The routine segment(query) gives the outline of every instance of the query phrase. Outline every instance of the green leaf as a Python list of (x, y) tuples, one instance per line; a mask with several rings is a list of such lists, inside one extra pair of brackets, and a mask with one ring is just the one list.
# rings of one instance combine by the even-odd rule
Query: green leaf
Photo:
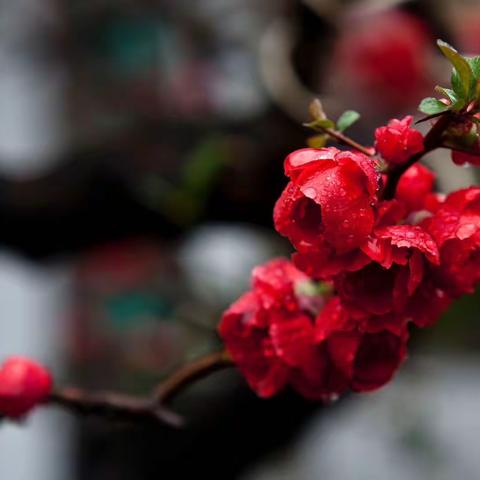
[(473, 94), (476, 99), (480, 99), (480, 55), (475, 57), (466, 58), (466, 59), (470, 66), (474, 77), (474, 90)]
[(454, 91), (450, 89), (442, 87), (437, 85), (435, 88), (435, 91), (442, 94), (443, 95), (449, 100), (450, 100), (452, 104), (456, 102), (457, 101), (457, 97)]
[(475, 84), (474, 76), (471, 68), (469, 62), (447, 43), (438, 39), (437, 44), (444, 55), (450, 62), (454, 68), (451, 79), (453, 89), (459, 98), (466, 100), (468, 102)]
[(454, 91), (459, 99), (459, 100), (463, 100), (466, 104), (467, 99), (467, 95), (464, 88), (462, 81), (458, 73), (455, 69), (452, 70), (451, 79), (451, 84)]
[(342, 113), (342, 114), (337, 121), (337, 129), (342, 132), (344, 131), (352, 125), (360, 118), (360, 114), (357, 112), (352, 110), (348, 110)]
[(326, 144), (329, 137), (327, 134), (320, 134), (311, 137), (307, 139), (307, 145), (311, 148), (321, 148), (325, 147)]
[(477, 81), (480, 77), (480, 56), (477, 56), (473, 57), (465, 57), (466, 60), (469, 64), (474, 77)]
[(418, 108), (421, 112), (430, 115), (438, 114), (449, 110), (450, 106), (443, 103), (437, 99), (432, 97), (428, 97), (423, 99), (420, 104)]
[(457, 97), (456, 93), (453, 90), (439, 86), (435, 86), (435, 91), (442, 94), (451, 102), (450, 109), (453, 110), (461, 110), (465, 105), (465, 101)]
[(329, 128), (335, 128), (335, 122), (329, 119), (318, 119), (311, 122), (307, 123), (304, 124), (304, 126), (315, 129), (316, 128), (324, 128), (322, 129)]

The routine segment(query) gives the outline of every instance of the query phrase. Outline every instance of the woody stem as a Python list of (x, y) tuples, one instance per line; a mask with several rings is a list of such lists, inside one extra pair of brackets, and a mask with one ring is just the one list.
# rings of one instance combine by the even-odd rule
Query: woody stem
[(315, 126), (314, 129), (315, 130), (322, 133), (325, 133), (334, 138), (341, 144), (348, 146), (357, 150), (363, 153), (368, 156), (373, 156), (375, 152), (374, 153), (374, 149), (366, 147), (360, 144), (354, 140), (337, 130), (330, 128), (318, 126)]
[(114, 420), (133, 422), (146, 422), (162, 424), (174, 428), (182, 427), (185, 421), (178, 415), (163, 405), (183, 389), (198, 380), (209, 375), (214, 372), (233, 365), (232, 361), (226, 351), (212, 353), (188, 363), (174, 372), (156, 387), (150, 397), (140, 397), (122, 394), (115, 392), (91, 392), (77, 388), (64, 388), (55, 390), (44, 403), (59, 406), (78, 415), (92, 415)]

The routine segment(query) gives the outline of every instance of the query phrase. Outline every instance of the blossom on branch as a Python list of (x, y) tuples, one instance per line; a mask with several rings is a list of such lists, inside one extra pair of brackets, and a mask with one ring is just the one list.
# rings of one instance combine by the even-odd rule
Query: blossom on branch
[(436, 241), (440, 250), (440, 263), (435, 272), (437, 282), (445, 288), (452, 296), (457, 297), (466, 293), (472, 293), (480, 280), (480, 187), (472, 187), (460, 190), (449, 195), (442, 206), (433, 217), (425, 220), (425, 226)]
[(375, 130), (375, 147), (377, 151), (388, 164), (402, 164), (415, 154), (421, 152), (424, 146), (424, 142), (423, 135), (417, 130), (410, 127), (413, 121), (413, 116), (406, 116), (401, 120), (393, 119), (385, 126), (380, 127)]
[(435, 174), (428, 168), (421, 164), (417, 163), (408, 168), (404, 174), (400, 178), (396, 190), (395, 198), (404, 205), (408, 212), (416, 212), (424, 210), (429, 211), (434, 211), (438, 208), (442, 201), (441, 196), (434, 192)]
[(362, 153), (346, 151), (342, 152), (335, 148), (304, 149), (293, 152), (285, 159), (285, 173), (291, 180), (275, 205), (274, 216), (275, 227), (279, 233), (287, 237), (301, 254), (313, 255), (323, 260), (317, 263), (319, 269), (315, 274), (320, 278), (327, 276), (350, 265), (361, 265), (365, 260), (364, 256), (358, 249), (370, 234), (375, 222), (374, 210), (380, 185), (380, 176), (376, 169), (376, 162)]
[(52, 386), (52, 379), (50, 374), (46, 368), (34, 361), (23, 357), (10, 357), (3, 364), (0, 370), (0, 414), (12, 418), (18, 418), (23, 416), (30, 412), (34, 407), (41, 403), (48, 397), (51, 392)]
[(252, 290), (245, 294), (224, 313), (219, 329), (222, 338), (234, 361), (254, 391), (262, 397), (270, 397), (288, 385), (307, 398), (317, 400), (331, 400), (350, 388), (357, 391), (367, 391), (378, 388), (388, 381), (405, 357), (408, 334), (406, 328), (397, 334), (387, 331), (367, 332), (362, 329), (360, 323), (347, 312), (338, 297), (333, 297), (323, 306), (324, 300), (317, 302), (318, 311), (306, 308), (302, 298), (301, 284), (309, 280), (287, 260), (278, 259), (257, 267), (252, 274)]

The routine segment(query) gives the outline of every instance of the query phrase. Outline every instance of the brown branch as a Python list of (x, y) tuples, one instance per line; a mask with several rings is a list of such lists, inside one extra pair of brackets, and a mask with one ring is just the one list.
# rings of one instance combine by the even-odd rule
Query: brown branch
[(451, 119), (451, 115), (447, 113), (440, 117), (425, 137), (423, 150), (415, 154), (406, 162), (400, 165), (395, 166), (386, 172), (388, 175), (388, 181), (382, 197), (386, 200), (394, 198), (398, 182), (403, 173), (428, 153), (442, 146), (442, 137)]
[(45, 404), (56, 405), (79, 415), (92, 415), (114, 420), (133, 422), (142, 422), (163, 424), (177, 429), (185, 424), (181, 417), (163, 405), (182, 389), (199, 379), (219, 370), (234, 365), (226, 351), (222, 351), (209, 354), (183, 366), (172, 374), (156, 388), (150, 397), (138, 397), (111, 392), (90, 392), (77, 388), (65, 388), (54, 391), (45, 402)]
[(56, 391), (51, 394), (46, 403), (59, 406), (79, 415), (93, 415), (119, 421), (136, 422), (144, 422), (164, 424), (174, 428), (180, 428), (184, 423), (183, 419), (175, 413), (153, 402), (151, 398), (146, 398), (136, 397), (110, 392), (104, 392), (92, 393), (76, 388), (64, 388)]
[(182, 367), (175, 372), (157, 387), (154, 396), (157, 404), (163, 404), (169, 401), (178, 393), (187, 386), (199, 379), (207, 376), (212, 373), (225, 368), (233, 366), (233, 363), (227, 351), (220, 351), (205, 356), (191, 362)]
[(375, 153), (374, 149), (363, 146), (341, 132), (330, 128), (325, 128), (324, 131), (329, 135), (339, 141), (340, 143), (358, 150), (368, 156), (373, 156)]
[(317, 125), (311, 128), (319, 132), (325, 133), (334, 138), (340, 143), (355, 149), (363, 153), (368, 156), (372, 156), (375, 154), (375, 150), (373, 148), (365, 147), (349, 137), (345, 135), (341, 132), (337, 130), (331, 128), (323, 127)]
[[(321, 122), (325, 121), (329, 122), (321, 101), (319, 98), (314, 98), (309, 105), (309, 112), (313, 121), (309, 123), (305, 123), (304, 126), (305, 126), (319, 132), (327, 134), (342, 144), (358, 150), (368, 156), (372, 156), (376, 153), (374, 149), (363, 146), (341, 132), (335, 129), (326, 126), (322, 126)], [(336, 124), (332, 123), (330, 124), (334, 125)]]

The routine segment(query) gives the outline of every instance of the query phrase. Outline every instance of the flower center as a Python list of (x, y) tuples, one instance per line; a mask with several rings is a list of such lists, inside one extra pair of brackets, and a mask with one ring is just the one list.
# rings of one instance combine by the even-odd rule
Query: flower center
[(316, 235), (322, 233), (323, 229), (321, 210), (321, 207), (311, 199), (305, 197), (299, 200), (296, 205), (293, 217), (298, 227), (308, 234)]

